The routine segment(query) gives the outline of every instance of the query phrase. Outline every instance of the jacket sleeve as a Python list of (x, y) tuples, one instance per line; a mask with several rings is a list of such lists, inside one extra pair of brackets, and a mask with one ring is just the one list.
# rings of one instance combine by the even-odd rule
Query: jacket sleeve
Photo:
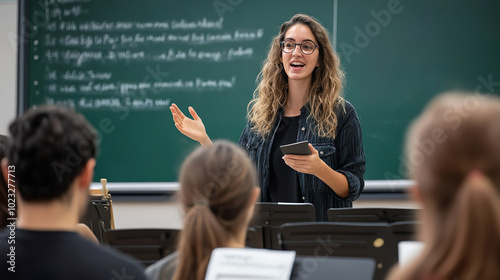
[(346, 112), (338, 130), (336, 135), (337, 149), (343, 152), (337, 153), (338, 168), (336, 171), (345, 175), (348, 181), (349, 195), (344, 199), (351, 201), (356, 200), (364, 189), (364, 181), (363, 177), (366, 167), (366, 163), (362, 140), (362, 134), (360, 122), (354, 107), (350, 103), (346, 102)]
[(247, 150), (247, 145), (249, 136), (250, 128), (249, 123), (248, 121), (245, 127), (240, 136), (238, 144), (242, 149)]

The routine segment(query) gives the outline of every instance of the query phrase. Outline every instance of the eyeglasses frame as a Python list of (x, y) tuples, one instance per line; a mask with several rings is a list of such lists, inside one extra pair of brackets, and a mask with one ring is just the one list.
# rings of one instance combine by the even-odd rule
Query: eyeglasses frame
[(307, 42), (311, 42), (314, 46), (315, 47), (311, 53), (307, 54), (303, 51), (302, 46), (304, 44), (304, 40), (302, 43), (296, 43), (292, 40), (288, 40), (291, 41), (292, 41), (294, 45), (294, 47), (292, 51), (288, 52), (284, 50), (284, 44), (286, 40), (282, 40), (284, 41), (280, 41), (280, 45), (281, 49), (284, 53), (293, 53), (293, 51), (295, 51), (298, 44), (300, 47), (300, 51), (305, 55), (309, 55), (313, 54), (316, 49), (320, 47), (317, 44), (310, 40), (307, 40)]

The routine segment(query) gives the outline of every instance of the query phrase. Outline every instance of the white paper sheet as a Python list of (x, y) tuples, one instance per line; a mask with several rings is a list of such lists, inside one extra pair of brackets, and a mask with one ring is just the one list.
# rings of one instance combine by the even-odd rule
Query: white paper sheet
[(230, 279), (247, 280), (263, 279), (276, 280), (289, 280), (291, 273), (296, 253), (293, 251), (277, 251), (264, 249), (242, 248), (218, 248), (213, 250), (206, 274), (205, 280), (226, 280)]

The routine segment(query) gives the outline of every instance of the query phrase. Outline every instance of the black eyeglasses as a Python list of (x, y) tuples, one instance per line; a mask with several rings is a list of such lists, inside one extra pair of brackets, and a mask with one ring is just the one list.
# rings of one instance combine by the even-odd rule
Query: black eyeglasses
[(299, 45), (302, 53), (306, 55), (310, 55), (314, 52), (316, 48), (320, 48), (314, 42), (310, 41), (303, 41), (305, 42), (299, 44), (294, 41), (290, 39), (286, 39), (286, 40), (280, 42), (281, 48), (283, 52), (288, 53), (292, 53), (295, 49), (297, 45)]

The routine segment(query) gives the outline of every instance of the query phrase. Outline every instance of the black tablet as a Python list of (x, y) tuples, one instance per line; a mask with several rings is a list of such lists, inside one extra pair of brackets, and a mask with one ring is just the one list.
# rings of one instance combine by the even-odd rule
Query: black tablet
[(312, 154), (311, 153), (311, 152), (308, 145), (308, 141), (306, 140), (304, 141), (298, 142), (290, 144), (280, 146), (280, 148), (283, 154), (306, 155)]

